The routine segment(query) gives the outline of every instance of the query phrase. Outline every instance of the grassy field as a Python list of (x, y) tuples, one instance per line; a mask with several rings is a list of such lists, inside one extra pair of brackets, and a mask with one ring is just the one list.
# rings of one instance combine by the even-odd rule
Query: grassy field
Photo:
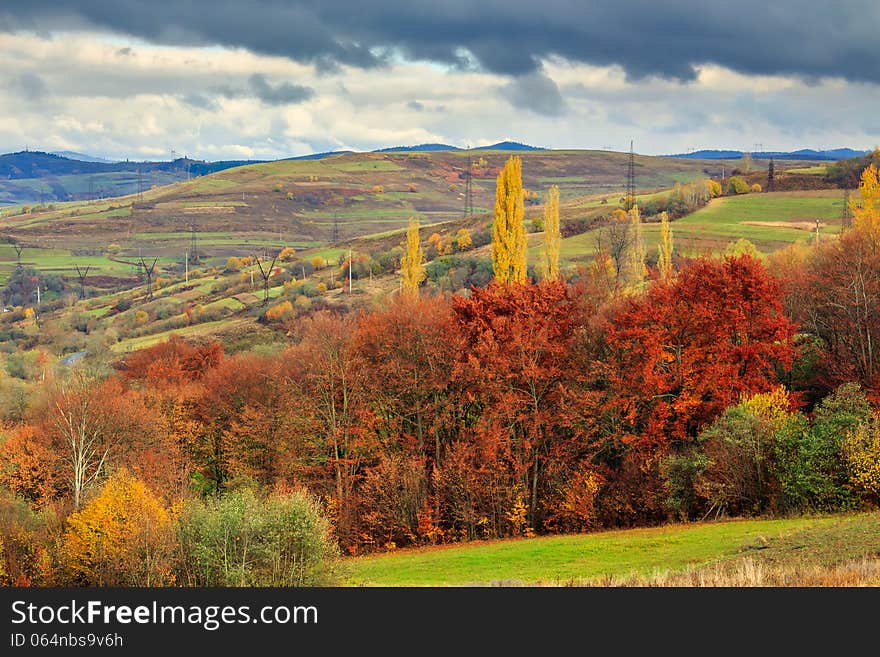
[[(807, 191), (752, 194), (714, 199), (705, 207), (692, 214), (674, 221), (672, 225), (676, 252), (689, 255), (723, 251), (728, 244), (742, 238), (748, 239), (761, 251), (770, 252), (796, 242), (805, 242), (813, 239), (816, 219), (820, 221), (820, 236), (839, 233), (843, 204), (843, 194), (837, 190), (814, 190)], [(562, 240), (561, 260), (572, 262), (590, 258), (596, 249), (597, 230)], [(647, 253), (654, 253), (659, 239), (659, 223), (645, 223), (643, 230)], [(531, 255), (537, 259), (537, 245)]]
[(408, 550), (346, 560), (347, 584), (373, 586), (443, 586), (503, 584), (514, 585), (557, 585), (601, 583), (635, 577), (656, 577), (665, 573), (690, 573), (747, 558), (766, 565), (830, 566), (850, 560), (880, 556), (880, 513), (854, 515), (767, 520), (748, 520), (672, 525), (663, 527), (501, 541), (433, 548)]

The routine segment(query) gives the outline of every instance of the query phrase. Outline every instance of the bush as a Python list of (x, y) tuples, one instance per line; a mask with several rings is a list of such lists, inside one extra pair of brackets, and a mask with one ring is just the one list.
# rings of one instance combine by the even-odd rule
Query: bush
[(181, 584), (201, 586), (310, 586), (327, 585), (334, 581), (338, 548), (331, 536), (331, 529), (317, 502), (301, 491), (262, 498), (249, 490), (229, 492), (222, 497), (190, 503), (184, 510), (179, 525)]
[(762, 188), (760, 184), (759, 183), (755, 183), (751, 185), (750, 190), (753, 193), (760, 193), (762, 192)]
[(732, 195), (745, 194), (749, 192), (749, 187), (747, 182), (742, 178), (738, 176), (733, 176), (728, 180), (727, 191), (727, 195)]
[(853, 490), (858, 494), (876, 505), (880, 500), (880, 418), (873, 416), (870, 421), (860, 424), (848, 434), (843, 443), (843, 451), (849, 473), (849, 482)]

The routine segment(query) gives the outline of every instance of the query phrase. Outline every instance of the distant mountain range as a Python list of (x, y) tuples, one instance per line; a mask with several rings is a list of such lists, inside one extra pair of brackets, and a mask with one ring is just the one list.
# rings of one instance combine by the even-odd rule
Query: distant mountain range
[(65, 151), (54, 151), (49, 154), (53, 155), (57, 155), (57, 156), (80, 161), (89, 162), (111, 163), (115, 161), (104, 158), (85, 154), (73, 151), (63, 150)]
[[(750, 155), (755, 159), (810, 160), (833, 161), (861, 156), (866, 154), (870, 151), (861, 151), (848, 148), (838, 148), (819, 151), (812, 149), (804, 149), (786, 152), (774, 151), (751, 152)], [(667, 155), (669, 157), (695, 159), (741, 159), (745, 152), (736, 150), (700, 150), (686, 153)]]
[(464, 149), (452, 145), (439, 143), (428, 143), (411, 146), (398, 146), (374, 150), (373, 152), (419, 152), (442, 151), (477, 150), (527, 151), (546, 150), (541, 148), (513, 141), (503, 141), (491, 145), (485, 146), (474, 147), (470, 149)]
[[(72, 151), (46, 152), (27, 150), (0, 155), (0, 206), (41, 202), (81, 200), (130, 194), (153, 187), (208, 174), (239, 166), (262, 163), (268, 160), (233, 160), (209, 161), (180, 158), (169, 161), (116, 161)], [(750, 154), (756, 159), (804, 160), (831, 161), (861, 156), (869, 152), (843, 148), (820, 151), (809, 149), (786, 152), (758, 152)], [(408, 146), (396, 146), (370, 151), (376, 153), (449, 151), (464, 151), (461, 147), (440, 143), (426, 143)], [(740, 150), (700, 150), (692, 152), (669, 155), (665, 157), (714, 160), (723, 159), (735, 160), (744, 156)], [(514, 141), (504, 141), (470, 149), (474, 151), (537, 151), (545, 149)], [(285, 158), (292, 160), (319, 159), (354, 152), (347, 150), (338, 150)]]

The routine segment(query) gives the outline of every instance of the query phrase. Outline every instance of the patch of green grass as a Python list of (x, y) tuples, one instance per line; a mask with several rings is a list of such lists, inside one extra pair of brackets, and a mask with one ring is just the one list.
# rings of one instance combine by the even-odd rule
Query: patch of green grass
[[(384, 586), (431, 586), (485, 584), (496, 582), (514, 582), (526, 584), (563, 584), (569, 582), (584, 582), (631, 575), (647, 575), (660, 571), (680, 571), (735, 557), (761, 539), (782, 545), (796, 540), (797, 532), (818, 531), (841, 524), (839, 516), (789, 519), (728, 521), (526, 539), (472, 543), (458, 546), (409, 550), (374, 556), (353, 558), (346, 561), (349, 584)], [(877, 526), (877, 516), (860, 522)]]
[(168, 339), (173, 335), (178, 335), (182, 337), (191, 337), (208, 334), (228, 324), (229, 320), (217, 320), (195, 325), (132, 338), (121, 341), (113, 345), (111, 349), (115, 352), (122, 353), (134, 351), (148, 347)]
[(818, 165), (814, 166), (794, 168), (785, 170), (786, 173), (791, 173), (813, 175), (825, 175), (827, 171), (827, 167), (824, 165)]

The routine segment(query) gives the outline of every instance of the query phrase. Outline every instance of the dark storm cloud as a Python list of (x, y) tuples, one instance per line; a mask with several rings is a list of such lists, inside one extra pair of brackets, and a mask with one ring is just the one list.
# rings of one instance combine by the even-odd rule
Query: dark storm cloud
[(528, 110), (540, 115), (549, 116), (559, 116), (564, 112), (565, 104), (557, 86), (553, 80), (540, 71), (536, 71), (518, 77), (503, 87), (500, 91), (503, 96), (516, 107)]
[[(255, 97), (266, 105), (278, 106), (301, 103), (313, 97), (315, 92), (311, 87), (284, 82), (271, 84), (263, 74), (254, 73), (247, 79), (247, 88), (239, 88), (228, 85), (221, 85), (213, 87), (210, 91), (215, 95), (219, 95), (229, 99), (248, 97)], [(185, 96), (183, 100), (194, 106), (200, 106), (199, 101), (211, 101), (203, 96), (196, 98), (194, 103)]]
[(840, 76), (850, 80), (880, 82), (880, 68), (874, 47), (880, 22), (880, 4), (874, 0), (847, 0), (837, 3), (806, 3), (801, 0), (706, 2), (699, 0), (618, 0), (614, 2), (587, 2), (583, 0), (484, 0), (430, 0), (253, 0), (237, 2), (229, 0), (43, 0), (4, 0), (0, 9), (0, 30), (59, 30), (84, 27), (132, 35), (154, 42), (178, 44), (220, 44), (314, 63), (329, 73), (337, 62), (366, 68), (384, 64), (395, 50), (408, 58), (442, 62), (465, 68), (475, 59), (482, 68), (501, 74), (521, 75), (536, 71), (541, 58), (553, 56), (599, 65), (620, 64), (633, 79), (650, 75), (691, 79), (696, 64), (717, 63), (745, 73), (792, 74), (817, 77)]
[(314, 96), (314, 90), (310, 87), (283, 82), (274, 86), (267, 81), (263, 74), (252, 74), (248, 81), (251, 90), (256, 97), (265, 104), (275, 106), (299, 103), (309, 99)]

